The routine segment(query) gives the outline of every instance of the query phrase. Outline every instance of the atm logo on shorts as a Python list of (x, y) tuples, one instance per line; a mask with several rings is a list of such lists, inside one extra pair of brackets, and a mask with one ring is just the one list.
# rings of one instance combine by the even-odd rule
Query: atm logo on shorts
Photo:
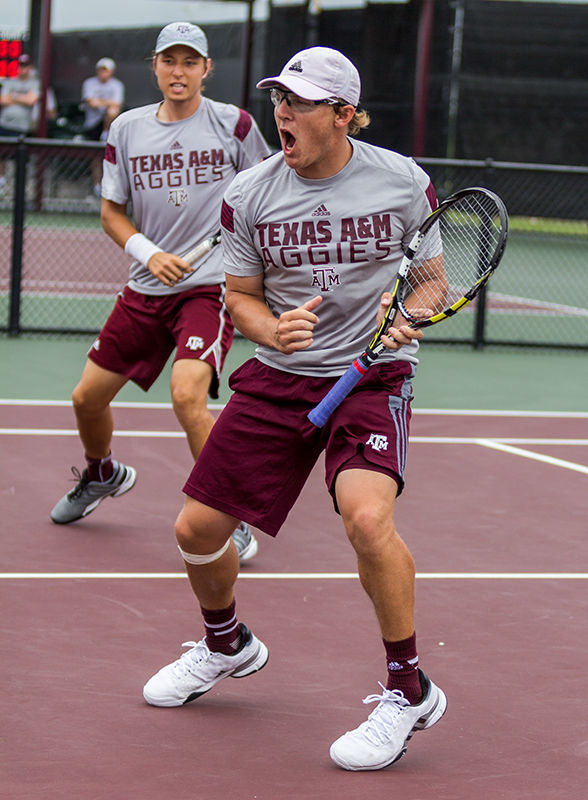
[(365, 444), (370, 446), (377, 451), (388, 450), (388, 440), (386, 435), (371, 433), (368, 440)]
[(186, 348), (187, 348), (193, 351), (199, 350), (204, 348), (204, 341), (202, 337), (196, 336), (190, 336), (186, 343)]

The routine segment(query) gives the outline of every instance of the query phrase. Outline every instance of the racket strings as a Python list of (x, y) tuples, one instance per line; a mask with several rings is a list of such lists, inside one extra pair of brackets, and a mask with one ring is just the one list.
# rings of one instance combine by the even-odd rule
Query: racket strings
[(416, 320), (427, 318), (450, 307), (470, 293), (492, 268), (492, 263), (501, 239), (501, 225), (497, 207), (492, 198), (481, 193), (462, 198), (447, 208), (427, 231), (416, 253), (398, 300), (408, 317)]

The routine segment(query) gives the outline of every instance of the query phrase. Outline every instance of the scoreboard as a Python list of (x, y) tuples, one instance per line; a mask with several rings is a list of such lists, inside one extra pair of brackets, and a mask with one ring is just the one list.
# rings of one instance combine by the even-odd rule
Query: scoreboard
[(17, 76), (18, 72), (18, 59), (23, 51), (23, 43), (22, 39), (18, 39), (0, 38), (0, 80), (4, 78), (12, 78)]

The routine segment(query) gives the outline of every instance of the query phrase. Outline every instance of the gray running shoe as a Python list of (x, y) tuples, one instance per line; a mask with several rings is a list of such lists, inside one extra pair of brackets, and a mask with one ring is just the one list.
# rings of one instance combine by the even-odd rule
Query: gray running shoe
[(217, 683), (227, 677), (239, 678), (247, 676), (262, 669), (268, 661), (269, 656), (267, 648), (245, 625), (240, 623), (242, 642), (240, 649), (231, 655), (210, 651), (204, 638), (198, 643), (191, 641), (185, 643), (181, 646), (192, 648), (181, 655), (179, 659), (159, 670), (145, 685), (143, 691), (144, 698), (149, 704), (162, 707), (181, 706), (199, 697), (208, 691)]
[(76, 467), (72, 467), (72, 473), (78, 481), (77, 485), (56, 504), (50, 515), (53, 522), (60, 524), (66, 524), (85, 517), (98, 506), (101, 501), (108, 496), (117, 497), (129, 491), (134, 485), (136, 481), (136, 469), (113, 460), (114, 471), (112, 477), (106, 482), (88, 481), (86, 468), (81, 474)]
[(240, 562), (242, 563), (254, 557), (258, 551), (258, 542), (256, 538), (252, 533), (248, 524), (242, 521), (232, 534), (232, 537), (236, 547)]

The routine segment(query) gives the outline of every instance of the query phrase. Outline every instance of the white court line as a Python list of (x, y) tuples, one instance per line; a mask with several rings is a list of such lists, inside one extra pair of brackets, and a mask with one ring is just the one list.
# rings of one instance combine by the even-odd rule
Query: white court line
[[(0, 406), (31, 407), (72, 407), (72, 400), (50, 400), (4, 399), (0, 398)], [(169, 402), (112, 401), (111, 407), (138, 409), (157, 409), (172, 410), (172, 404)], [(218, 403), (209, 403), (207, 407), (212, 410), (217, 410), (225, 408), (225, 404)]]
[[(504, 445), (549, 445), (588, 446), (588, 439), (515, 437), (495, 437), (489, 438), (446, 436), (410, 436), (410, 443), (455, 444), (473, 444), (491, 447), (493, 443), (504, 443)], [(42, 428), (0, 428), (0, 435), (45, 436), (78, 436), (78, 431), (74, 429)], [(117, 430), (114, 436), (130, 438), (185, 438), (184, 431)], [(526, 451), (519, 451), (519, 455)], [(509, 452), (514, 452), (514, 447)]]
[[(95, 579), (106, 580), (151, 579), (187, 579), (186, 572), (170, 573), (86, 573), (80, 572), (54, 573), (15, 572), (13, 573), (0, 573), (0, 579), (13, 580), (54, 580)], [(440, 573), (417, 573), (415, 578), (423, 580), (588, 580), (588, 573), (490, 573), (486, 572), (472, 573), (461, 573), (444, 572)], [(248, 573), (239, 573), (239, 579), (262, 580), (327, 580), (332, 579), (355, 580), (359, 578), (357, 573)]]
[(588, 474), (588, 467), (569, 461), (541, 454), (504, 444), (497, 440), (481, 439), (477, 442), (482, 446), (493, 449), (556, 466), (586, 474)]
[[(447, 409), (441, 409), (413, 408), (412, 413), (418, 415), (449, 416), (511, 417), (588, 419), (588, 412), (546, 411), (504, 410)], [(5, 399), (0, 398), (0, 406), (24, 406), (71, 407), (71, 400), (47, 400)], [(171, 403), (155, 402), (114, 401), (111, 406), (122, 408), (155, 409), (172, 409)], [(212, 404), (207, 405), (209, 409), (217, 410), (224, 408), (224, 404)]]
[[(0, 428), (0, 435), (46, 436), (79, 436), (77, 429), (64, 429), (20, 428)], [(185, 438), (185, 433), (182, 431), (156, 431), (134, 430), (119, 430), (115, 432), (115, 437), (146, 438)]]

